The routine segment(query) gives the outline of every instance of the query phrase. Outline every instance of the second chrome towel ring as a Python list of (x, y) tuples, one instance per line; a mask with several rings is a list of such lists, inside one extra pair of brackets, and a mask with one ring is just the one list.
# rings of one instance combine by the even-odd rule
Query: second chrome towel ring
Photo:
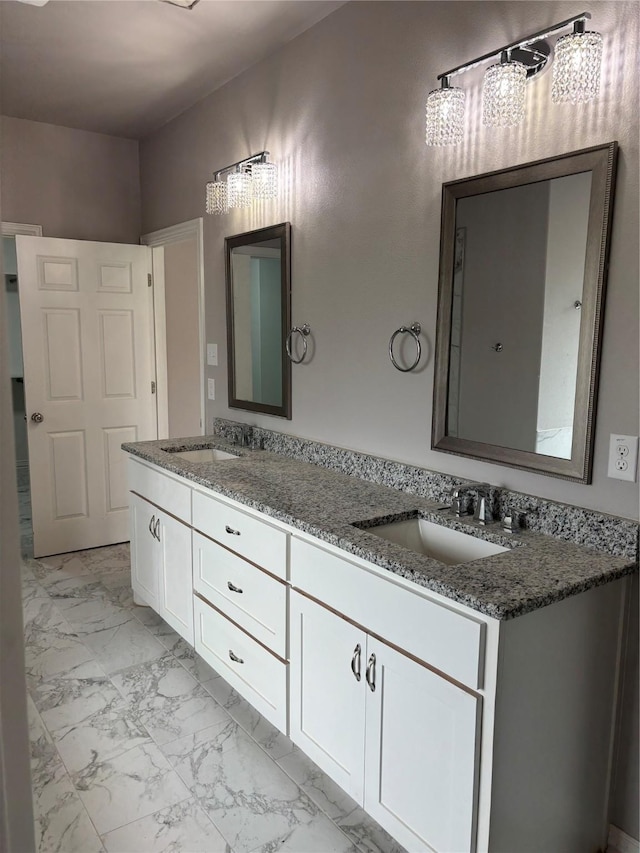
[[(307, 353), (307, 338), (311, 331), (309, 325), (305, 323), (300, 327), (296, 326), (291, 329), (287, 335), (285, 345), (287, 354), (292, 363), (297, 364), (301, 363), (305, 360)], [(300, 358), (295, 358), (292, 353), (291, 346), (292, 337), (294, 333), (300, 334), (303, 346), (303, 352)]]
[[(410, 327), (402, 326), (393, 333), (389, 342), (389, 357), (394, 367), (401, 372), (410, 372), (416, 368), (421, 358), (421, 345), (419, 337), (421, 330), (421, 323), (414, 322)], [(394, 356), (393, 347), (395, 340), (398, 335), (405, 333), (409, 334), (414, 338), (416, 345), (416, 357), (414, 362), (408, 367), (403, 367), (399, 365)]]

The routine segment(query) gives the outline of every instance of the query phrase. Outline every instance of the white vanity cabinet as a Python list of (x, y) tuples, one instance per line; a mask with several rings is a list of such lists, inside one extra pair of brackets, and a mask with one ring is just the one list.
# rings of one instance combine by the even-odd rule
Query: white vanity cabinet
[[(459, 665), (451, 667), (478, 681), (478, 641), (483, 638), (480, 624), (447, 610), (308, 543), (292, 539), (291, 646), (291, 739), (409, 851), (471, 851), (475, 843), (481, 697), (470, 689), (428, 668), (421, 659), (432, 643), (438, 646), (438, 639), (431, 632), (443, 630), (440, 640), (458, 647), (457, 652), (449, 652)], [(393, 648), (401, 638), (410, 651)], [(470, 649), (463, 649), (465, 633), (469, 636)], [(374, 634), (372, 628), (382, 632), (386, 642)]]
[(129, 467), (132, 587), (137, 598), (158, 612), (172, 628), (192, 645), (194, 640), (193, 627), (191, 536), (190, 526), (191, 504), (190, 489), (184, 484), (131, 459)]
[(196, 651), (266, 718), (284, 732), (288, 733), (288, 645), (287, 622), (288, 591), (287, 576), (287, 532), (255, 513), (241, 509), (230, 501), (193, 489), (193, 577)]

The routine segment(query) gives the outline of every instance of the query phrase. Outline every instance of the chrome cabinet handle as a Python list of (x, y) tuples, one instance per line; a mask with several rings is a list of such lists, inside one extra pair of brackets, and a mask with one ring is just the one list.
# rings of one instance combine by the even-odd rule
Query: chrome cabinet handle
[(360, 644), (357, 644), (353, 653), (351, 661), (351, 669), (355, 678), (358, 683), (361, 679), (361, 648)]
[(232, 528), (228, 525), (225, 525), (225, 529), (227, 533), (233, 535), (237, 535), (237, 536), (241, 535), (240, 531), (236, 530)]
[(242, 594), (243, 590), (240, 588), (236, 586), (229, 581), (227, 583), (228, 589), (232, 592)]
[(34, 412), (31, 416), (31, 420), (35, 423), (42, 423), (44, 419), (43, 415), (42, 414), (38, 412)]
[(158, 518), (154, 527), (153, 534), (156, 539), (160, 542), (160, 536), (159, 532), (160, 524), (160, 519)]
[(368, 685), (372, 692), (374, 692), (376, 688), (375, 681), (375, 670), (376, 658), (375, 654), (371, 654), (367, 666), (366, 673), (365, 677)]
[(153, 529), (155, 521), (155, 515), (153, 515), (150, 520), (148, 528), (152, 536), (155, 536), (154, 531)]
[(239, 657), (230, 649), (229, 648), (229, 653), (228, 651), (229, 656), (232, 661), (237, 663), (244, 664), (244, 660)]

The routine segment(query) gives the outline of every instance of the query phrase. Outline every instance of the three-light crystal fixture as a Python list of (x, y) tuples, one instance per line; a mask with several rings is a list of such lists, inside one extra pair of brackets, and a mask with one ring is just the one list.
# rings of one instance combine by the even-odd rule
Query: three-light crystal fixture
[(573, 32), (558, 39), (555, 49), (555, 59), (553, 67), (552, 98), (554, 103), (584, 103), (596, 97), (599, 93), (602, 52), (602, 36), (596, 32), (585, 31), (585, 21), (591, 18), (590, 13), (584, 12), (568, 19), (454, 68), (438, 76), (442, 87), (429, 92), (426, 107), (426, 144), (432, 146), (442, 146), (456, 144), (462, 141), (464, 134), (465, 93), (463, 89), (450, 84), (452, 78), (476, 67), (493, 58), (500, 57), (499, 62), (490, 66), (485, 73), (483, 85), (482, 119), (484, 125), (492, 127), (513, 127), (525, 119), (526, 81), (543, 70), (549, 59), (550, 47), (544, 39), (563, 29), (573, 26)]
[(277, 194), (277, 166), (268, 160), (269, 152), (263, 151), (214, 172), (214, 180), (206, 184), (205, 210), (207, 214), (227, 214), (229, 210), (249, 207), (254, 202), (274, 198)]

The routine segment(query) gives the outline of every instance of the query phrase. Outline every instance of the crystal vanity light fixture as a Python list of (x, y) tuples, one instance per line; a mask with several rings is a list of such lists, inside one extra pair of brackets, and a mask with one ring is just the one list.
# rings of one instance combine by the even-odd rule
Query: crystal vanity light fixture
[(427, 99), (426, 120), (426, 143), (430, 146), (452, 145), (461, 142), (464, 137), (463, 128), (465, 92), (451, 85), (451, 79), (498, 57), (500, 62), (492, 65), (486, 70), (483, 85), (483, 124), (493, 127), (512, 127), (521, 122), (525, 115), (526, 81), (543, 71), (551, 59), (551, 47), (545, 39), (568, 27), (573, 27), (573, 32), (560, 38), (556, 45), (552, 91), (552, 102), (582, 103), (596, 97), (599, 91), (602, 37), (599, 33), (585, 31), (585, 21), (591, 18), (590, 12), (584, 12), (504, 46), (438, 75), (441, 87), (430, 92)]
[(429, 93), (426, 106), (426, 145), (439, 146), (456, 144), (462, 140), (463, 134), (465, 103), (465, 94), (462, 89), (450, 86), (449, 78), (443, 77), (440, 89), (435, 89)]
[(527, 72), (526, 66), (521, 62), (512, 60), (508, 51), (503, 51), (500, 63), (490, 66), (485, 73), (483, 84), (483, 124), (492, 127), (509, 127), (517, 125), (524, 119)]
[[(276, 197), (278, 188), (277, 183), (277, 165), (268, 161), (269, 151), (263, 151), (214, 172), (214, 180), (206, 183), (205, 211), (209, 214), (219, 215), (228, 213), (230, 209), (248, 208), (255, 201), (260, 201)], [(227, 179), (222, 179), (225, 173)]]

